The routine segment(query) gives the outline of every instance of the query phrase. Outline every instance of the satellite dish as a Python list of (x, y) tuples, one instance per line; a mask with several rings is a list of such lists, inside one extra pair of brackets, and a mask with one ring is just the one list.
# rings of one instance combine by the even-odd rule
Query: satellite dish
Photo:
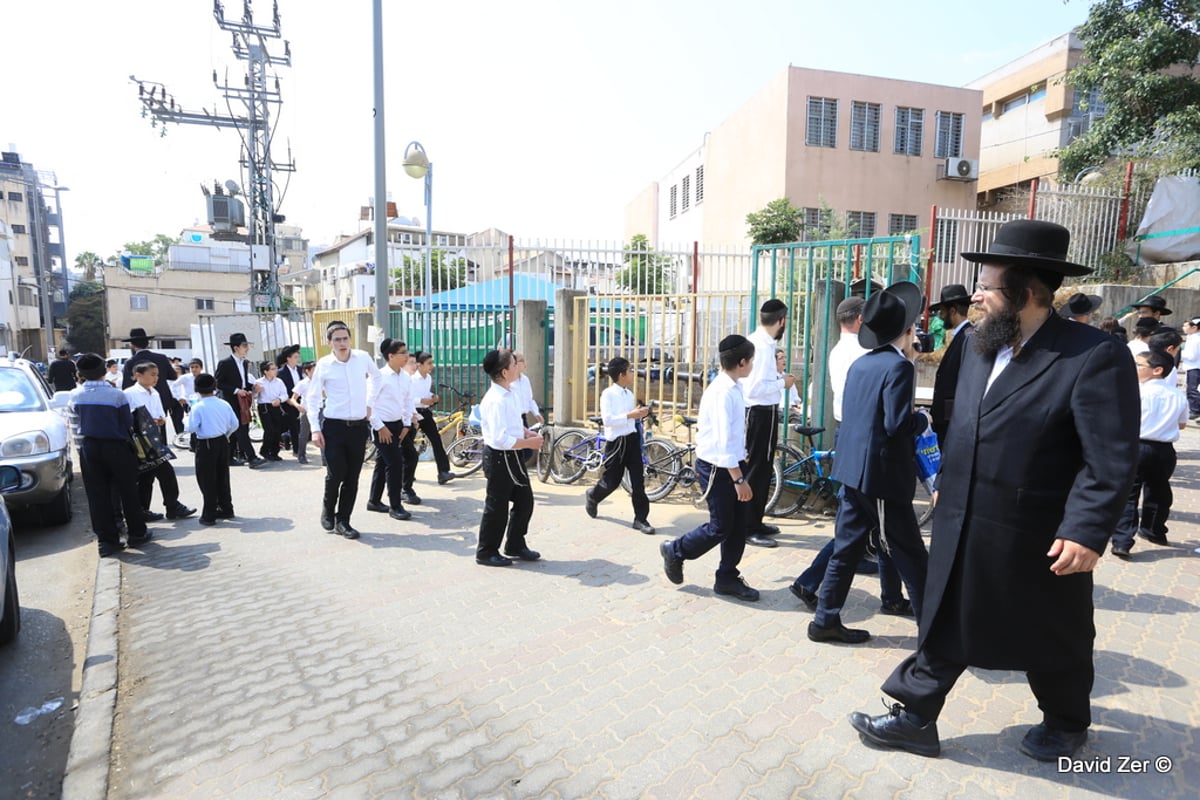
[(224, 185), (231, 196), (235, 196), (241, 193), (241, 190), (237, 182), (231, 180), (227, 180)]

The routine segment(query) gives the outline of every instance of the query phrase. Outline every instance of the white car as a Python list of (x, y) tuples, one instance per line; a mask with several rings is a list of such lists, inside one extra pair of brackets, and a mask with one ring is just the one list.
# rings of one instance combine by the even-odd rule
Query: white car
[[(15, 545), (11, 523), (5, 504), (0, 501), (0, 644), (6, 644), (15, 638), (20, 628), (20, 610), (15, 571)], [(20, 485), (22, 475), (16, 468), (0, 465), (0, 492), (6, 493)]]
[(4, 494), (5, 503), (11, 508), (38, 506), (45, 524), (64, 524), (72, 518), (71, 488), (74, 477), (70, 436), (66, 420), (56, 407), (65, 408), (69, 393), (59, 392), (57, 399), (40, 373), (30, 362), (11, 355), (0, 361), (0, 465), (11, 465), (21, 471), (21, 485)]

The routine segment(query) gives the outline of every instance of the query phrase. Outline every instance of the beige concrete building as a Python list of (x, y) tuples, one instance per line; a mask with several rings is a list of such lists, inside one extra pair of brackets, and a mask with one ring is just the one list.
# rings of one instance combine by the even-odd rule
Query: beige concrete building
[(1088, 130), (1091, 122), (1104, 113), (1104, 106), (1097, 96), (1084, 96), (1067, 86), (1063, 80), (1068, 71), (1076, 66), (1082, 56), (1082, 41), (1073, 33), (1066, 33), (970, 83), (968, 87), (982, 92), (982, 102), (979, 191), (981, 203), (989, 206), (1004, 189), (1028, 185), (1033, 178), (1057, 177), (1060, 165), (1053, 152)]
[(749, 245), (745, 216), (784, 196), (806, 212), (806, 239), (824, 238), (819, 211), (824, 204), (838, 214), (838, 221), (861, 237), (905, 232), (927, 226), (930, 206), (974, 207), (982, 91), (789, 66), (703, 139), (702, 145), (629, 202), (625, 216), (625, 239), (642, 232), (657, 246), (695, 241), (708, 245)]

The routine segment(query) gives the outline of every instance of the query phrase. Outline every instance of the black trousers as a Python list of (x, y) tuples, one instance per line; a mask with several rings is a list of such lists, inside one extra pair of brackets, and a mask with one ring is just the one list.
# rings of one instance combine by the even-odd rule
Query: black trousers
[(175, 434), (177, 435), (183, 432), (184, 428), (184, 408), (182, 404), (178, 402), (174, 402), (169, 412)]
[(726, 468), (716, 467), (700, 458), (696, 460), (696, 470), (700, 487), (708, 487), (706, 499), (710, 515), (709, 521), (671, 542), (671, 547), (676, 557), (690, 560), (698, 558), (719, 545), (722, 553), (716, 575), (717, 580), (735, 580), (740, 574), (738, 567), (745, 549), (747, 503), (738, 501), (732, 478)]
[(1186, 395), (1189, 407), (1189, 416), (1196, 416), (1200, 415), (1200, 369), (1189, 369), (1186, 373)]
[(644, 468), (640, 435), (636, 432), (606, 442), (604, 471), (598, 483), (587, 492), (593, 502), (600, 503), (619, 487), (624, 474), (628, 471), (632, 493), (632, 503), (635, 520), (647, 522), (650, 505), (644, 489)]
[[(929, 721), (936, 720), (942, 710), (947, 695), (967, 665), (955, 663), (942, 658), (924, 646), (903, 661), (882, 685), (882, 690), (905, 706), (907, 710)], [(1062, 671), (1032, 671), (1026, 673), (1027, 680), (1043, 714), (1043, 722), (1056, 729), (1075, 732), (1086, 730), (1090, 725), (1090, 694), (1094, 680), (1094, 666), (1090, 661), (1085, 665)]]
[(774, 449), (777, 444), (778, 437), (779, 405), (755, 405), (747, 408), (746, 423), (747, 462), (748, 468), (747, 481), (752, 491), (752, 498), (746, 505), (746, 523), (749, 533), (755, 533), (762, 526), (771, 474)]
[[(237, 430), (229, 437), (230, 449), (230, 457), (240, 457), (246, 461), (250, 461), (256, 458), (256, 453), (249, 435), (249, 424), (240, 424)], [(230, 404), (236, 417), (240, 418), (240, 409), (236, 396)]]
[(203, 499), (203, 503), (200, 518), (206, 520), (214, 520), (217, 513), (233, 513), (231, 496), (228, 440), (222, 436), (205, 439), (197, 439), (195, 454), (195, 474)]
[[(814, 622), (820, 627), (832, 627), (840, 622), (840, 612), (847, 598), (855, 573), (855, 568), (864, 555), (871, 532), (880, 528), (878, 500), (847, 486), (843, 486), (836, 523), (833, 552), (821, 582)], [(883, 524), (880, 538), (888, 549), (888, 553), (908, 591), (910, 600), (919, 620), (928, 566), (928, 555), (921, 537), (912, 502), (885, 500), (883, 504)]]
[(100, 541), (118, 545), (120, 541), (115, 518), (114, 495), (119, 498), (129, 537), (143, 537), (146, 531), (137, 484), (137, 461), (131, 441), (84, 437), (80, 447), (80, 466), (93, 530)]
[(154, 483), (156, 479), (160, 486), (164, 504), (167, 510), (172, 510), (179, 501), (179, 488), (176, 474), (170, 461), (166, 461), (154, 469), (138, 474), (137, 482), (141, 509), (150, 510), (152, 504)]
[(263, 438), (260, 448), (261, 455), (279, 456), (280, 440), (283, 429), (283, 413), (281, 408), (270, 404), (258, 404), (258, 411), (259, 419), (263, 429)]
[[(391, 510), (404, 510), (401, 498), (406, 472), (404, 445), (399, 438), (406, 429), (402, 421), (384, 422), (385, 428), (391, 432), (391, 439), (389, 443), (382, 443), (377, 432), (373, 434), (377, 452), (370, 488), (369, 499), (374, 502), (380, 502), (386, 489)], [(404, 441), (410, 449), (414, 449), (412, 443), (412, 430), (404, 435)]]
[[(1112, 540), (1114, 546), (1123, 545), (1127, 550), (1132, 546), (1137, 529), (1143, 528), (1165, 536), (1168, 530), (1166, 524), (1173, 502), (1173, 492), (1169, 483), (1177, 462), (1176, 450), (1171, 442), (1141, 440), (1139, 444), (1139, 457), (1134, 482)], [(1139, 515), (1139, 501), (1142, 509)]]
[(283, 421), (281, 430), (289, 435), (289, 449), (295, 452), (300, 431), (300, 416), (298, 411), (292, 406), (286, 403), (280, 406)]
[(526, 537), (534, 506), (534, 499), (529, 475), (518, 450), (495, 450), (485, 446), (481, 464), (487, 480), (485, 503), (480, 526), (477, 559), (498, 555), (507, 531), (506, 552), (517, 553), (526, 548)]
[(325, 418), (322, 425), (322, 433), (325, 441), (324, 454), (326, 465), (326, 472), (323, 508), (326, 513), (348, 525), (357, 496), (359, 478), (364, 461), (369, 424), (366, 419), (349, 421)]
[(439, 473), (445, 473), (450, 471), (450, 465), (441, 436), (434, 421), (432, 410), (428, 408), (422, 408), (417, 410), (420, 416), (419, 428), (425, 435), (434, 454), (436, 464)]

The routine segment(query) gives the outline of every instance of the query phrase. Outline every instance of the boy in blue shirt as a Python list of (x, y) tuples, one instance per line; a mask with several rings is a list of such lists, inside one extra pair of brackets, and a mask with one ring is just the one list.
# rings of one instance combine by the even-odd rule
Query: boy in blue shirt
[(216, 380), (211, 374), (203, 373), (195, 378), (194, 387), (201, 399), (192, 405), (185, 429), (196, 438), (195, 473), (203, 498), (203, 504), (199, 522), (205, 525), (215, 525), (218, 519), (234, 519), (234, 514), (231, 497), (229, 470), (229, 437), (239, 428), (239, 421), (229, 404), (215, 396)]

